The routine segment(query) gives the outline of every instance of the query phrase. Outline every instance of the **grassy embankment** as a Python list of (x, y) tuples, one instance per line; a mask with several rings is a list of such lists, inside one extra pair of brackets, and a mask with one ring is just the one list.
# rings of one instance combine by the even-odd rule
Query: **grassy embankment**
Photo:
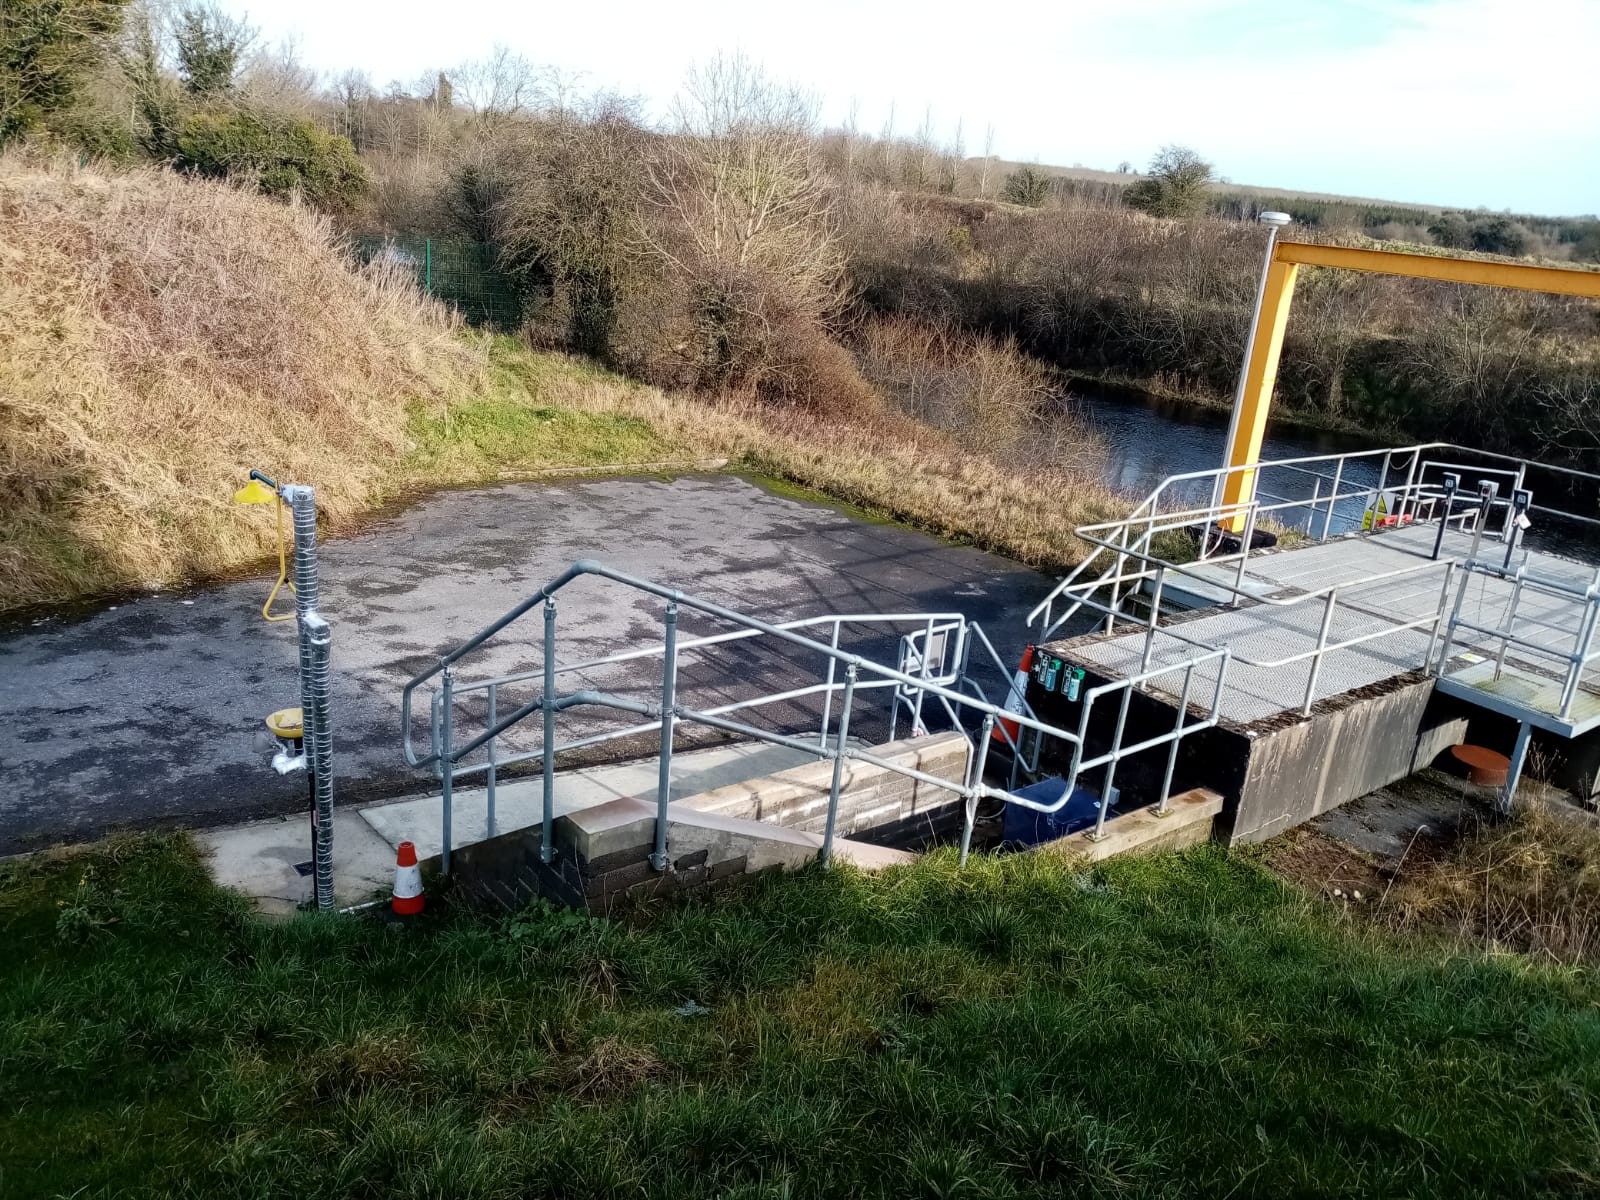
[(725, 457), (954, 538), (969, 540), (1041, 566), (1065, 566), (1080, 552), (1070, 528), (1115, 511), (1118, 503), (1096, 484), (1010, 470), (962, 452), (949, 437), (884, 408), (866, 421), (662, 393), (572, 359), (469, 334), (398, 273), (354, 271), (325, 219), (229, 187), (152, 170), (108, 175), (0, 157), (0, 521), (0, 610), (218, 576), (258, 560), (272, 549), (271, 521), (229, 502), (249, 467), (316, 486), (328, 529), (336, 533), (387, 500), (433, 486), (497, 480), (560, 469)]
[(1247, 860), (1207, 849), (1081, 871), (1049, 856), (980, 857), (962, 874), (945, 853), (878, 877), (813, 871), (617, 924), (539, 910), (501, 919), (445, 911), (417, 929), (311, 915), (267, 925), (211, 885), (184, 838), (112, 840), (86, 853), (0, 865), (0, 1079), (0, 1191), (7, 1196), (521, 1196), (1556, 1195), (1591, 1191), (1600, 1181), (1600, 992), (1593, 975), (1346, 923)]

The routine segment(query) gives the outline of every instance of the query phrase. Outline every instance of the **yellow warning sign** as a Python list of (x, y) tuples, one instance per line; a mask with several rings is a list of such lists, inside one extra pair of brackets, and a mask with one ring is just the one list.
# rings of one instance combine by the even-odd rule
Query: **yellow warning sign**
[(1362, 526), (1363, 530), (1372, 530), (1376, 524), (1381, 524), (1381, 518), (1387, 515), (1388, 509), (1386, 502), (1387, 498), (1386, 494), (1380, 494), (1377, 499), (1376, 505), (1365, 512)]

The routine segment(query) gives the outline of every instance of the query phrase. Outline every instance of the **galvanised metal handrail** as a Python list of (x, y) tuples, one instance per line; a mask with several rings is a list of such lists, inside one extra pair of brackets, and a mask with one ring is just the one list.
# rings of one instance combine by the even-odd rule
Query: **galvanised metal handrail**
[[(1186, 643), (1199, 654), (1213, 651), (1209, 643), (1160, 626), (1161, 602), (1169, 572), (1224, 591), (1234, 607), (1246, 601), (1279, 608), (1321, 601), (1324, 609), (1315, 648), (1297, 654), (1266, 660), (1235, 654), (1234, 662), (1271, 670), (1300, 662), (1311, 661), (1301, 712), (1309, 715), (1326, 656), (1385, 637), (1427, 627), (1430, 630), (1425, 656), (1418, 667), (1444, 674), (1449, 662), (1449, 648), (1460, 631), (1471, 631), (1498, 643), (1496, 677), (1506, 658), (1508, 646), (1516, 645), (1565, 664), (1560, 716), (1565, 720), (1585, 672), (1600, 651), (1593, 648), (1594, 630), (1600, 620), (1600, 571), (1587, 589), (1527, 573), (1526, 564), (1513, 571), (1509, 564), (1519, 541), (1524, 513), (1537, 510), (1596, 525), (1596, 518), (1535, 504), (1526, 488), (1528, 470), (1533, 467), (1600, 483), (1599, 475), (1440, 444), (1257, 464), (1253, 469), (1273, 468), (1318, 475), (1314, 494), (1309, 498), (1282, 497), (1256, 488), (1256, 499), (1231, 505), (1213, 503), (1159, 514), (1161, 497), (1176, 481), (1216, 479), (1229, 472), (1194, 472), (1167, 480), (1126, 518), (1082, 527), (1076, 531), (1096, 548), (1028, 617), (1040, 621), (1039, 641), (1047, 641), (1083, 608), (1104, 614), (1107, 633), (1126, 620), (1122, 595), (1149, 588), (1149, 609), (1141, 668), (1149, 667), (1157, 634)], [(1385, 572), (1372, 572), (1291, 596), (1254, 594), (1243, 585), (1255, 531), (1264, 516), (1299, 508), (1304, 515), (1305, 533), (1316, 543), (1328, 539), (1339, 499), (1365, 499), (1363, 528), (1379, 524), (1371, 519), (1379, 497), (1395, 497), (1382, 524), (1407, 525), (1437, 519), (1441, 527), (1432, 558), (1417, 565)], [(1384, 627), (1331, 643), (1329, 637), (1340, 594), (1432, 570), (1441, 570), (1442, 580), (1435, 609), (1405, 621), (1387, 621)], [(1588, 608), (1574, 629), (1574, 645), (1567, 653), (1514, 633), (1525, 590), (1530, 586), (1579, 598)], [(1469, 581), (1473, 575), (1495, 575), (1515, 581), (1504, 619), (1497, 628), (1474, 623), (1461, 616)], [(1158, 534), (1181, 530), (1203, 532), (1197, 561), (1212, 570), (1202, 574), (1195, 566), (1163, 559), (1152, 550)], [(1376, 485), (1341, 491), (1347, 463), (1354, 458), (1384, 455), (1383, 470)], [(1439, 558), (1444, 528), (1455, 522), (1475, 534), (1470, 552), (1463, 559)], [(1492, 514), (1503, 512), (1499, 535), (1507, 549), (1500, 562), (1477, 557)], [(1244, 524), (1237, 551), (1213, 553), (1212, 532), (1224, 525)], [(1423, 455), (1440, 448), (1511, 464), (1486, 467)], [(1504, 478), (1510, 485), (1508, 496), (1498, 495), (1498, 479), (1481, 482), (1477, 494), (1460, 490), (1461, 473)], [(1322, 475), (1303, 466), (1305, 463), (1333, 463), (1332, 489), (1325, 497), (1321, 492)], [(1389, 486), (1389, 474), (1398, 456), (1406, 471), (1402, 482)], [(1116, 564), (1095, 575), (1089, 568), (1104, 556), (1115, 556)], [(1214, 575), (1216, 566), (1236, 566), (1232, 582)], [(1110, 589), (1109, 604), (1095, 600), (1096, 593)], [(1058, 617), (1054, 605), (1062, 599), (1070, 603)], [(1454, 606), (1449, 602), (1452, 584), (1459, 579)], [(1470, 501), (1464, 510), (1455, 510), (1457, 499)]]
[[(492, 838), (496, 832), (496, 795), (499, 770), (544, 756), (541, 748), (501, 755), (497, 751), (497, 737), (519, 721), (515, 716), (499, 719), (500, 690), (544, 677), (543, 668), (466, 681), (456, 679), (452, 694), (457, 701), (470, 692), (484, 691), (489, 730), (457, 750), (458, 759), (481, 748), (486, 749), (486, 761), (456, 765), (456, 779), (479, 773), (485, 774), (487, 832)], [(838, 650), (843, 625), (924, 624), (900, 640), (955, 632), (958, 655), (964, 651), (969, 631), (978, 629), (958, 613), (877, 613), (854, 615), (829, 614), (781, 622), (775, 627), (786, 631), (831, 629), (829, 645)], [(825, 751), (834, 693), (844, 686), (835, 679), (837, 660), (829, 658), (828, 681), (731, 702), (706, 710), (715, 716), (822, 695), (824, 704), (817, 747)], [(554, 675), (581, 674), (600, 668), (664, 657), (666, 646), (658, 645), (555, 666)], [(760, 629), (743, 628), (676, 641), (678, 654), (765, 636)], [(559, 744), (557, 751), (569, 751), (640, 735), (660, 728), (655, 720)], [(914, 717), (920, 717), (922, 688), (915, 689), (916, 696), (902, 700), (898, 690), (906, 686), (885, 679), (857, 682), (857, 691), (897, 688), (892, 712), (897, 716), (901, 705), (915, 700)], [(958, 683), (959, 671), (930, 671), (924, 662), (918, 679), (950, 687)], [(960, 725), (952, 712), (952, 724)]]
[[(1086, 527), (1078, 532), (1121, 528), (1123, 540), (1110, 548), (1119, 556), (1113, 575), (1119, 575), (1125, 564), (1120, 556), (1130, 549), (1148, 549), (1157, 523), (1178, 491), (1205, 492), (1212, 499), (1202, 507), (1180, 502), (1197, 523), (1214, 529), (1218, 521), (1239, 515), (1245, 506), (1220, 504), (1221, 482), (1231, 475), (1255, 474), (1257, 495), (1280, 502), (1260, 507), (1257, 514), (1303, 512), (1306, 536), (1321, 541), (1335, 535), (1334, 523), (1363, 525), (1382, 497), (1394, 496), (1396, 511), (1387, 515), (1397, 526), (1419, 520), (1423, 504), (1436, 505), (1443, 497), (1443, 476), (1451, 474), (1503, 477), (1510, 484), (1505, 497), (1497, 497), (1490, 507), (1503, 511), (1506, 523), (1500, 532), (1505, 537), (1515, 510), (1509, 495), (1525, 486), (1530, 470), (1600, 486), (1600, 474), (1445, 442), (1430, 442), (1408, 446), (1297, 457), (1176, 474), (1163, 480), (1121, 521)], [(1048, 639), (1073, 613), (1054, 619), (1055, 603), (1082, 582), (1101, 557), (1098, 549), (1080, 564), (1028, 614), (1027, 623), (1041, 622), (1040, 641)], [(1298, 499), (1263, 490), (1262, 476), (1275, 472), (1316, 478), (1314, 495)], [(1530, 504), (1526, 510), (1600, 528), (1600, 517), (1554, 506)], [(1365, 462), (1381, 464), (1375, 484), (1347, 486), (1350, 465)], [(1365, 500), (1359, 516), (1338, 514), (1339, 501)], [(1213, 561), (1211, 537), (1201, 545), (1201, 561)], [(1121, 586), (1112, 584), (1114, 602), (1122, 596)], [(1322, 528), (1319, 536), (1314, 529), (1320, 513)], [(1324, 480), (1332, 484), (1326, 494), (1321, 491)], [(1246, 555), (1251, 537), (1242, 539)]]
[[(1495, 679), (1499, 678), (1511, 647), (1564, 664), (1557, 718), (1566, 721), (1586, 670), (1600, 654), (1593, 644), (1600, 617), (1600, 568), (1586, 587), (1578, 587), (1565, 580), (1528, 572), (1525, 562), (1513, 571), (1500, 562), (1468, 559), (1464, 564), (1472, 573), (1512, 580), (1514, 586), (1499, 627), (1466, 620), (1462, 615), (1469, 577), (1464, 577), (1437, 657), (1436, 674), (1446, 675), (1452, 647), (1462, 629), (1499, 644), (1495, 654)], [(1566, 633), (1568, 627), (1535, 618), (1526, 618), (1518, 611), (1526, 593), (1561, 596), (1582, 604), (1582, 614), (1572, 628), (1573, 646), (1564, 652), (1514, 632), (1519, 618)], [(1475, 642), (1474, 649), (1487, 648)]]
[[(989, 701), (964, 669), (975, 640), (993, 651), (974, 623), (957, 614), (875, 614), (814, 618), (787, 626), (769, 623), (589, 560), (580, 561), (407, 683), (402, 693), (403, 749), (409, 765), (433, 768), (441, 783), (444, 870), (448, 873), (451, 842), (452, 792), (456, 778), (532, 756), (541, 758), (544, 776), (541, 857), (547, 863), (553, 856), (554, 758), (560, 751), (657, 730), (661, 736), (654, 866), (665, 871), (674, 727), (684, 720), (832, 759), (834, 766), (821, 858), (830, 863), (844, 760), (862, 761), (954, 793), (966, 800), (961, 854), (966, 861), (979, 799), (999, 799), (1048, 814), (1068, 803), (1081, 771), (1107, 766), (1109, 776), (1123, 759), (1215, 726), (1228, 657), (1227, 652), (1150, 673), (1150, 678), (1184, 672), (1184, 696), (1190, 694), (1193, 671), (1213, 656), (1221, 659), (1216, 690), (1208, 715), (1189, 721), (1185, 705), (1172, 730), (1128, 748), (1121, 745), (1128, 710), (1125, 699), (1110, 749), (1086, 760), (1083, 741), (1096, 697), (1121, 689), (1118, 682), (1090, 692), (1075, 732), (1048, 724), (1029, 711), (1011, 712)], [(596, 689), (556, 692), (556, 595), (573, 580), (593, 576), (665, 599), (661, 700), (642, 702)], [(735, 624), (738, 638), (763, 635), (824, 656), (830, 667), (826, 681), (706, 709), (691, 708), (677, 696), (676, 679), (680, 651), (737, 639), (725, 634), (679, 643), (676, 624), (680, 606)], [(920, 704), (924, 694), (938, 700), (960, 729), (960, 714), (970, 709), (982, 717), (981, 730), (962, 782), (949, 781), (850, 745), (849, 728), (857, 691), (886, 686), (904, 690)], [(1066, 788), (1057, 802), (1045, 803), (983, 783), (993, 733), (1002, 720), (1072, 747)], [(925, 639), (940, 628), (957, 633), (961, 672), (935, 671), (926, 652), (916, 673), (878, 663), (837, 647), (839, 624), (909, 619), (922, 624)], [(458, 684), (455, 665), (534, 608), (544, 610), (544, 660), (542, 671)], [(743, 709), (820, 693), (831, 699), (835, 690), (843, 693), (836, 729), (830, 740), (826, 717), (819, 738), (802, 738), (766, 730), (727, 715)], [(644, 723), (564, 743), (555, 740), (555, 714), (586, 704), (644, 716)], [(459, 744), (455, 735), (457, 692), (480, 689), (490, 695), (488, 729)], [(543, 737), (539, 751), (504, 759), (494, 755), (493, 739), (538, 712), (542, 719)], [(413, 739), (413, 696), (417, 688), (438, 677), (440, 685), (430, 701), (431, 735), (428, 753), (419, 753)], [(496, 701), (501, 684), (541, 678), (540, 695), (501, 717)], [(586, 669), (656, 654), (630, 650), (578, 665)], [(832, 623), (835, 644), (814, 640), (797, 629)], [(461, 759), (487, 745), (491, 762), (465, 765)], [(1165, 812), (1171, 781), (1170, 764), (1157, 809)]]

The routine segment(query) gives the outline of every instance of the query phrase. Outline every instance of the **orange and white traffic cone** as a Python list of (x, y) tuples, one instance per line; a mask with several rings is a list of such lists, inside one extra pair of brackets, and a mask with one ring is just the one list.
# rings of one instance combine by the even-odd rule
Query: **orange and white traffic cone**
[(397, 848), (397, 861), (393, 891), (392, 909), (395, 914), (406, 916), (422, 913), (424, 906), (424, 898), (419, 867), (414, 845), (411, 841), (402, 841)]
[[(1003, 707), (1006, 712), (1021, 715), (1024, 710), (1024, 698), (1035, 649), (1031, 644), (1026, 646)], [(1021, 727), (1015, 722), (1001, 717), (992, 732), (992, 739), (1005, 744), (1017, 746)]]

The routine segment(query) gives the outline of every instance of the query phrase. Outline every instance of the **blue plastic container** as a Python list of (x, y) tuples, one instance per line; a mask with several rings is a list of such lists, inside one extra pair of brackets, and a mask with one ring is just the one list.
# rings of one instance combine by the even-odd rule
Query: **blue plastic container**
[[(1002, 833), (1005, 843), (1035, 845), (1061, 838), (1093, 826), (1099, 815), (1099, 797), (1095, 792), (1080, 786), (1073, 790), (1071, 798), (1054, 813), (1043, 813), (1009, 801), (1003, 814)], [(1016, 795), (1045, 804), (1053, 804), (1060, 800), (1067, 786), (1064, 779), (1056, 777), (1019, 789)]]

